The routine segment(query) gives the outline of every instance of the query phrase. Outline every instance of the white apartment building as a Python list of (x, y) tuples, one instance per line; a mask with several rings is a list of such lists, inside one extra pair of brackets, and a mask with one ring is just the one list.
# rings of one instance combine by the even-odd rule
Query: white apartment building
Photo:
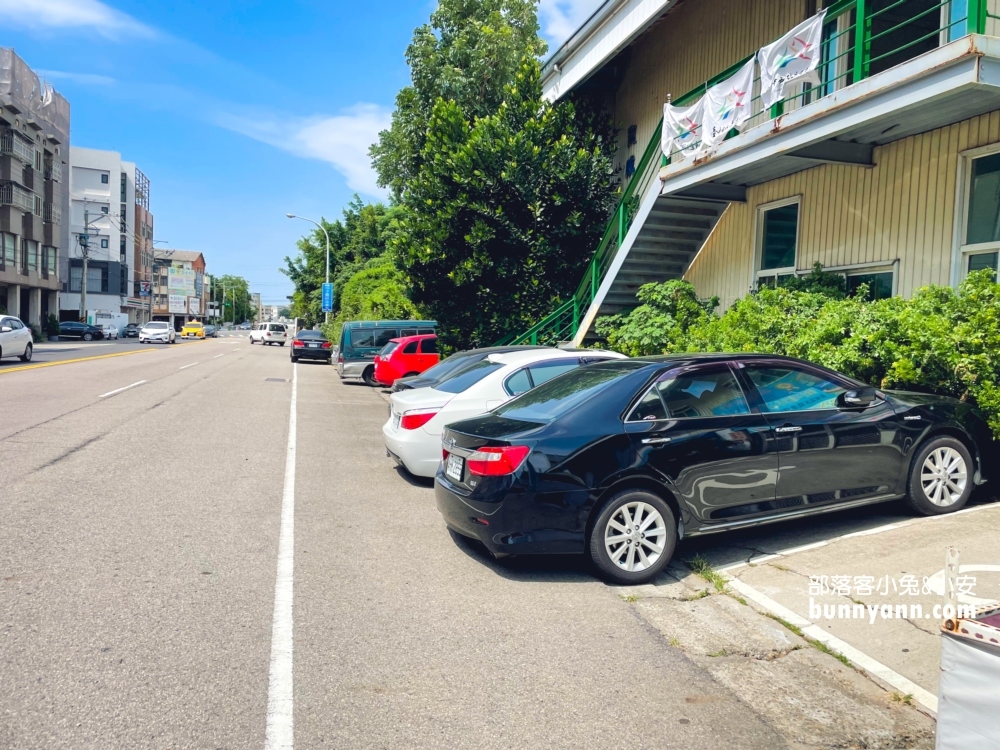
[[(122, 160), (120, 153), (72, 146), (70, 150), (70, 246), (62, 277), (65, 281), (61, 302), (61, 319), (93, 318), (96, 313), (127, 314), (129, 322), (144, 322), (149, 319), (149, 299), (140, 297), (139, 281), (151, 281), (152, 259), (152, 216), (149, 211), (149, 181), (133, 163)], [(86, 311), (82, 310), (83, 267), (85, 253), (87, 257), (86, 286)]]

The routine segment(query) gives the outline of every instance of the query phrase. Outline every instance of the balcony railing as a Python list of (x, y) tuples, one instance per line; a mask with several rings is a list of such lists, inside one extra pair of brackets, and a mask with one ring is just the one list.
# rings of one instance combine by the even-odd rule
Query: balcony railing
[(35, 150), (33, 145), (24, 139), (16, 135), (15, 131), (8, 129), (0, 131), (0, 154), (13, 156), (19, 159), (27, 165), (34, 165), (35, 159)]
[(63, 178), (63, 166), (61, 161), (52, 161), (46, 164), (44, 178), (57, 182), (61, 182)]
[[(938, 46), (972, 33), (985, 34), (988, 20), (995, 23), (1000, 17), (992, 12), (996, 0), (944, 0), (930, 7), (907, 0), (899, 0), (877, 10), (873, 9), (872, 0), (840, 0), (829, 7), (825, 19), (819, 71), (820, 85), (802, 85), (768, 109), (763, 106), (760, 90), (759, 69), (755, 75), (752, 104), (752, 117), (740, 130), (745, 132), (785, 113), (804, 106)], [(669, 157), (660, 153), (662, 118), (654, 131), (633, 177), (624, 190), (607, 228), (573, 296), (558, 305), (550, 314), (523, 333), (506, 337), (497, 343), (553, 345), (573, 338), (577, 334), (581, 318), (593, 301), (606, 273), (631, 225), (640, 201), (661, 166), (671, 163)], [(690, 91), (671, 99), (676, 106), (691, 105), (711, 87), (735, 74), (751, 57), (745, 57)]]
[(31, 192), (16, 184), (11, 182), (4, 182), (0, 184), (0, 205), (7, 205), (15, 207), (21, 210), (34, 213), (35, 211), (36, 196)]
[(53, 203), (45, 202), (43, 209), (43, 221), (46, 223), (57, 224), (61, 224), (62, 222), (61, 208)]

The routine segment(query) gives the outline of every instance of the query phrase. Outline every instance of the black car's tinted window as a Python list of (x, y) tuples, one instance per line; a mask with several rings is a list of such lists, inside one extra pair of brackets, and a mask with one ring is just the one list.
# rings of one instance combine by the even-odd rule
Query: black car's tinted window
[(613, 366), (598, 365), (574, 369), (535, 388), (496, 409), (493, 413), (527, 421), (549, 421), (568, 411), (583, 402), (595, 397), (611, 383), (646, 365), (640, 362), (618, 362)]
[(667, 419), (666, 412), (659, 394), (658, 389), (654, 386), (649, 389), (645, 395), (634, 408), (628, 418), (628, 421), (644, 421), (663, 420)]
[(371, 330), (356, 329), (351, 331), (351, 345), (356, 348), (370, 348), (374, 346), (374, 331)]
[(748, 365), (746, 369), (747, 373), (757, 389), (768, 412), (786, 412), (837, 408), (837, 397), (847, 389), (833, 381), (803, 370), (786, 366), (766, 366)]
[(484, 359), (467, 369), (462, 370), (446, 380), (435, 385), (435, 389), (449, 393), (461, 393), (493, 372), (500, 369), (505, 365)]
[(295, 336), (300, 339), (321, 340), (326, 340), (322, 332), (318, 331), (306, 330), (302, 330)]
[(656, 385), (671, 419), (738, 415), (749, 414), (750, 410), (745, 398), (732, 372), (727, 368), (716, 368), (707, 372), (681, 374), (660, 382)]

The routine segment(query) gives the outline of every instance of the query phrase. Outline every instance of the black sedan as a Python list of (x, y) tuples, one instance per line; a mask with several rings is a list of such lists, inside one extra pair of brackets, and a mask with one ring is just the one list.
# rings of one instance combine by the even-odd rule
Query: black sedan
[(678, 539), (903, 498), (917, 513), (935, 516), (965, 507), (974, 486), (983, 483), (999, 457), (987, 424), (970, 405), (948, 397), (879, 390), (808, 362), (778, 356), (714, 354), (609, 361), (579, 368), (545, 383), (485, 415), (447, 426), (443, 434), (444, 457), (435, 482), (438, 507), (451, 530), (481, 541), (493, 554), (587, 553), (603, 577), (615, 583), (634, 584), (649, 581), (668, 563)]
[(136, 323), (128, 323), (122, 330), (122, 338), (138, 337), (141, 325)]
[(99, 340), (104, 338), (104, 333), (100, 327), (78, 322), (68, 321), (59, 323), (59, 336), (67, 338), (79, 338), (85, 341)]
[(291, 362), (296, 362), (301, 359), (321, 361), (332, 365), (332, 345), (321, 331), (303, 330), (296, 334), (292, 341), (290, 356)]

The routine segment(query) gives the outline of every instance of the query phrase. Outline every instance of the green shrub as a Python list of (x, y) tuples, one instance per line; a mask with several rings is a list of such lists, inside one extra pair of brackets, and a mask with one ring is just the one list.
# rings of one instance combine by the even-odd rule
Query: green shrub
[(881, 387), (917, 390), (948, 395), (977, 404), (1000, 439), (1000, 287), (989, 270), (971, 274), (957, 289), (933, 286), (919, 289), (910, 301), (897, 297), (868, 302), (866, 289), (847, 297), (839, 286), (816, 274), (809, 283), (762, 289), (738, 301), (721, 316), (713, 313), (716, 301), (698, 302), (693, 285), (680, 281), (643, 285), (638, 295), (643, 304), (629, 314), (598, 319), (597, 330), (611, 348), (631, 356), (692, 351), (761, 352), (800, 357)]
[(54, 314), (50, 313), (45, 322), (45, 330), (46, 336), (50, 338), (59, 335), (60, 329), (58, 318)]

